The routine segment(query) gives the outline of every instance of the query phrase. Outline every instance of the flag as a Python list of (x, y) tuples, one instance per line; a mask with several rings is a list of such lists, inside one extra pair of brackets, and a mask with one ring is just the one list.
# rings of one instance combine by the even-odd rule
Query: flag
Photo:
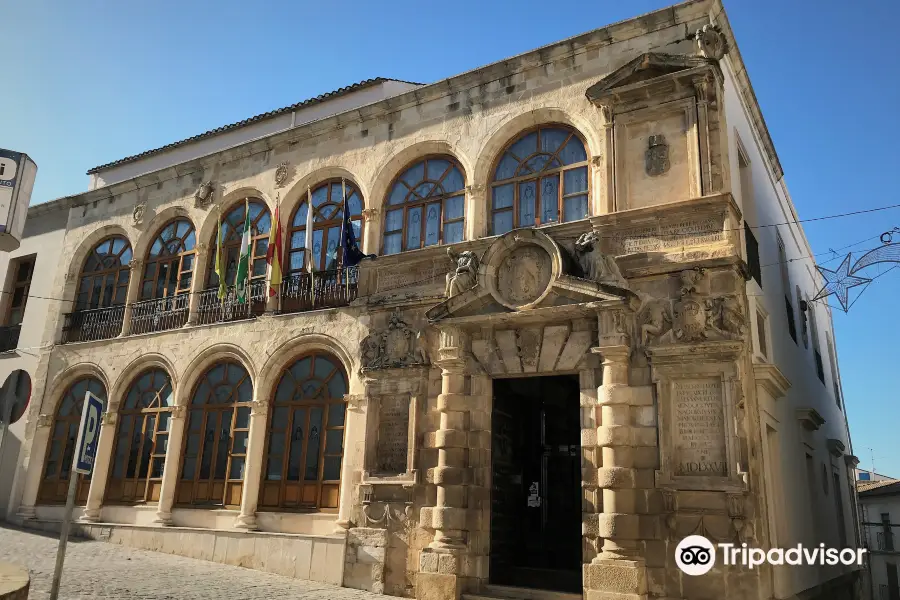
[(307, 214), (306, 219), (305, 242), (305, 248), (306, 268), (311, 275), (314, 271), (315, 259), (312, 246), (313, 242), (313, 210), (311, 194), (311, 189), (308, 187)]
[(251, 224), (248, 201), (245, 205), (245, 220), (238, 261), (235, 283), (236, 296), (239, 303), (246, 303), (249, 292), (250, 249), (251, 231)]
[(343, 215), (343, 221), (341, 233), (341, 246), (343, 249), (343, 267), (349, 267), (356, 266), (363, 258), (376, 258), (374, 254), (365, 255), (359, 247), (351, 221), (351, 215), (344, 183), (342, 179)]
[(269, 241), (267, 250), (266, 259), (268, 266), (269, 296), (274, 297), (277, 293), (277, 288), (282, 284), (282, 234), (280, 222), (280, 206), (277, 204), (274, 219), (274, 227), (271, 228)]
[(215, 272), (218, 278), (219, 284), (217, 296), (220, 301), (223, 301), (227, 291), (225, 264), (225, 259), (223, 255), (222, 242), (222, 234), (221, 213), (219, 213), (218, 224), (218, 229), (216, 247)]

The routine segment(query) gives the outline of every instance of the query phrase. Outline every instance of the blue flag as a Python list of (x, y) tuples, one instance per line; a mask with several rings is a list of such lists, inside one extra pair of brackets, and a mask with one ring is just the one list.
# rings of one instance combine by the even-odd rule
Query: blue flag
[(359, 247), (351, 220), (351, 215), (343, 181), (342, 181), (343, 211), (343, 219), (341, 235), (341, 245), (343, 249), (343, 267), (350, 267), (355, 266), (362, 260), (366, 258), (376, 258), (375, 254), (364, 254)]

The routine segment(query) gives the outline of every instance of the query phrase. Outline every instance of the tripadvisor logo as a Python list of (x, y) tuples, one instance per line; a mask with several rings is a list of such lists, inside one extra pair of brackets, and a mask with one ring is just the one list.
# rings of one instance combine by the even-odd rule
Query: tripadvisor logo
[(695, 576), (702, 575), (710, 571), (716, 564), (716, 548), (720, 549), (722, 554), (722, 564), (728, 566), (743, 566), (752, 569), (765, 563), (772, 565), (826, 565), (833, 566), (838, 564), (862, 566), (866, 548), (826, 548), (824, 544), (811, 548), (806, 548), (799, 544), (788, 549), (774, 548), (767, 551), (760, 548), (751, 548), (745, 543), (738, 546), (732, 543), (720, 543), (716, 545), (703, 536), (691, 535), (680, 541), (675, 550), (675, 563), (687, 575)]

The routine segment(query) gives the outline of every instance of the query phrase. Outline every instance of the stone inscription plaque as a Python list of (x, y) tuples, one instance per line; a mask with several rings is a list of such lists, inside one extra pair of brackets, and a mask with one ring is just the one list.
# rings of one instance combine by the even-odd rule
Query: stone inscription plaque
[(376, 472), (384, 474), (402, 474), (407, 472), (407, 465), (409, 420), (409, 410), (410, 400), (408, 396), (385, 396), (380, 398), (378, 439), (376, 450)]
[(675, 475), (684, 476), (727, 476), (726, 442), (725, 437), (722, 382), (716, 378), (699, 378), (675, 381), (674, 404), (674, 465)]
[(725, 241), (725, 236), (722, 230), (722, 219), (708, 218), (697, 220), (687, 220), (683, 221), (627, 230), (616, 235), (616, 245), (615, 252), (621, 254), (658, 251), (689, 246), (714, 244)]

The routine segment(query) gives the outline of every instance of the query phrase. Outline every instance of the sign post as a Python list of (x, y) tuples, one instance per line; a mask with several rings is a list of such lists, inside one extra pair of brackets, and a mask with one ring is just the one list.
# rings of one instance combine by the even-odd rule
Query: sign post
[(74, 452), (73, 463), (69, 475), (69, 483), (66, 506), (60, 534), (60, 539), (50, 594), (50, 600), (57, 600), (58, 596), (68, 536), (71, 523), (79, 474), (90, 474), (93, 467), (100, 430), (100, 423), (104, 402), (87, 390), (85, 396), (84, 405)]

